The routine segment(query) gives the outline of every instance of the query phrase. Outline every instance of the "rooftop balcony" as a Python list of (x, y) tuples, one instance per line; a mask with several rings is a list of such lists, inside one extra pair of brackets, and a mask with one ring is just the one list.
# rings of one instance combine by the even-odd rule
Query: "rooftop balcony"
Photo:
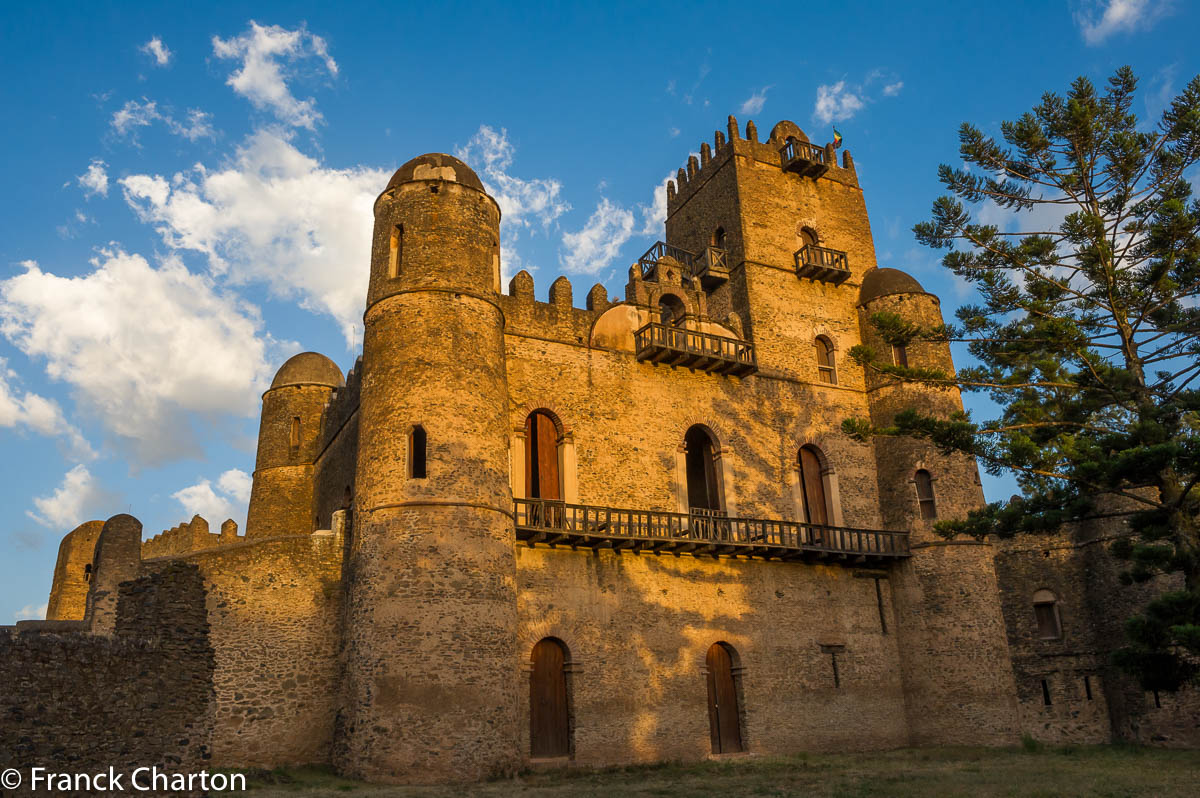
[(803, 247), (795, 253), (797, 275), (802, 278), (807, 278), (837, 284), (844, 282), (850, 275), (847, 256), (845, 252), (809, 244)]
[(683, 366), (712, 373), (744, 376), (758, 371), (753, 344), (743, 340), (652, 322), (637, 330), (634, 335), (636, 356), (639, 361), (670, 365)]
[(786, 171), (792, 171), (802, 176), (821, 177), (828, 169), (827, 153), (824, 148), (793, 138), (788, 139), (780, 151), (782, 168)]
[(517, 539), (529, 544), (542, 543), (588, 548), (754, 557), (769, 559), (837, 562), (849, 565), (868, 563), (877, 565), (910, 556), (908, 534), (903, 532), (823, 526), (789, 521), (727, 517), (711, 510), (694, 510), (690, 513), (644, 511), (581, 505), (538, 499), (515, 499), (514, 510)]
[(727, 281), (729, 276), (729, 260), (727, 251), (721, 248), (711, 246), (707, 247), (699, 254), (658, 241), (642, 256), (637, 260), (644, 280), (654, 279), (659, 261), (664, 257), (670, 257), (679, 262), (683, 268), (683, 281), (686, 285), (695, 279), (699, 280), (705, 290), (710, 290)]
[(686, 277), (690, 278), (694, 270), (696, 258), (695, 253), (658, 241), (637, 260), (644, 280), (654, 279), (656, 269), (660, 260), (664, 257), (670, 257), (679, 262), (684, 268)]

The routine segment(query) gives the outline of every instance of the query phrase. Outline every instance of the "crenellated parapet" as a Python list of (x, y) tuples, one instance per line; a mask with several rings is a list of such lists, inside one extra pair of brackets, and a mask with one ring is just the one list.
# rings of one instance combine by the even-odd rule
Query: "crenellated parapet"
[(573, 288), (567, 276), (559, 276), (550, 286), (548, 303), (535, 300), (535, 289), (533, 277), (523, 269), (509, 281), (508, 294), (498, 297), (505, 319), (505, 333), (518, 334), (578, 345), (587, 345), (591, 328), (597, 318), (614, 303), (607, 298), (604, 286), (598, 283), (588, 291), (585, 309), (574, 306)]
[(233, 545), (245, 540), (244, 535), (239, 535), (237, 522), (227, 518), (222, 524), (219, 532), (212, 532), (207, 520), (197, 514), (191, 520), (164, 531), (142, 542), (141, 557), (147, 559), (176, 555)]
[(318, 449), (319, 454), (324, 452), (357, 410), (359, 406), (361, 391), (362, 357), (358, 356), (354, 366), (346, 376), (344, 386), (335, 388), (325, 406), (322, 418)]

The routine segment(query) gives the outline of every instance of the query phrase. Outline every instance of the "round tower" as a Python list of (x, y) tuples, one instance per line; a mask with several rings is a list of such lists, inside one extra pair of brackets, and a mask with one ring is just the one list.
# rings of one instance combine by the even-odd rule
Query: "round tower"
[(104, 521), (92, 520), (80, 525), (65, 536), (60, 545), (50, 594), (47, 605), (46, 620), (52, 621), (65, 620), (78, 621), (84, 618), (87, 594), (90, 586), (96, 542), (104, 525)]
[(322, 415), (325, 406), (336, 390), (344, 386), (344, 378), (338, 366), (327, 357), (313, 352), (305, 352), (292, 357), (280, 367), (270, 387), (263, 395), (256, 463), (246, 525), (246, 537), (269, 537), (310, 532), (330, 519), (317, 519), (313, 514), (313, 472), (318, 450)]
[(515, 545), (508, 467), (504, 319), (498, 302), (500, 209), (470, 167), (448, 155), (430, 153), (402, 165), (377, 200), (364, 338), (353, 540), (349, 557), (346, 638), (347, 693), (336, 760), (347, 774), (383, 781), (467, 781), (513, 772), (518, 766)]
[[(930, 442), (904, 437), (875, 437), (874, 442), (882, 517), (886, 528), (909, 531), (912, 556), (895, 569), (892, 577), (912, 745), (1012, 744), (1019, 734), (1014, 683), (990, 542), (971, 539), (944, 540), (932, 530), (937, 520), (959, 518), (985, 503), (974, 457), (940, 453)], [(883, 339), (870, 321), (874, 313), (892, 313), (925, 329), (943, 324), (939, 300), (911, 276), (897, 269), (876, 268), (863, 275), (858, 304), (863, 342), (875, 349), (877, 358), (901, 366), (954, 371), (948, 344), (915, 340), (906, 346), (893, 346)], [(886, 427), (902, 409), (912, 408), (923, 414), (946, 418), (964, 408), (957, 388), (932, 388), (869, 372), (867, 378), (871, 423)]]

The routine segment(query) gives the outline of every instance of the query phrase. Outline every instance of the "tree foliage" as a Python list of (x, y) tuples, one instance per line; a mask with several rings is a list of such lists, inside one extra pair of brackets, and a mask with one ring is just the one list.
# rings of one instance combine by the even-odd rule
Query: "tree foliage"
[[(1192, 80), (1154, 124), (1141, 126), (1133, 109), (1137, 81), (1130, 67), (1118, 69), (1102, 93), (1086, 78), (1075, 79), (1065, 96), (1048, 92), (1032, 110), (1000, 125), (999, 140), (966, 123), (959, 130), (961, 166), (941, 165), (938, 175), (948, 194), (934, 201), (931, 219), (913, 227), (919, 242), (946, 251), (942, 264), (976, 289), (982, 300), (957, 311), (957, 324), (921, 330), (888, 313), (870, 319), (888, 343), (928, 340), (965, 342), (976, 364), (952, 374), (898, 367), (860, 346), (851, 354), (867, 368), (900, 379), (985, 393), (1000, 407), (999, 417), (980, 424), (963, 415), (945, 420), (905, 410), (885, 430), (851, 419), (844, 426), (851, 435), (910, 435), (930, 440), (944, 450), (972, 453), (993, 473), (1014, 472), (1025, 495), (938, 526), (941, 534), (1006, 534), (1053, 531), (1065, 522), (1108, 516), (1122, 517), (1134, 535), (1112, 546), (1112, 553), (1128, 563), (1122, 581), (1140, 584), (1160, 575), (1174, 575), (1181, 587), (1161, 594), (1126, 624), (1127, 644), (1114, 657), (1148, 689), (1171, 690), (1200, 680), (1200, 382), (1200, 208), (1190, 186), (1200, 155), (1200, 76)], [(1011, 216), (1020, 232), (983, 220), (998, 216)]]

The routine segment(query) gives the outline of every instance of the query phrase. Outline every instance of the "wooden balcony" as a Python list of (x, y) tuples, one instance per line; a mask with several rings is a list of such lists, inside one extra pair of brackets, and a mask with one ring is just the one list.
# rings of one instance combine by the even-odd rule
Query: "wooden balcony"
[(711, 373), (744, 376), (758, 371), (753, 344), (743, 340), (652, 322), (635, 331), (635, 345), (636, 357), (640, 361), (666, 365), (682, 366)]
[(849, 565), (868, 563), (877, 565), (910, 556), (908, 534), (903, 532), (823, 526), (787, 521), (746, 518), (730, 518), (707, 511), (679, 513), (608, 508), (537, 499), (515, 499), (514, 510), (517, 539), (531, 546), (537, 543), (620, 550), (754, 557), (769, 559), (837, 562)]
[(689, 281), (694, 272), (697, 258), (695, 253), (658, 241), (637, 260), (644, 280), (654, 279), (657, 266), (661, 258), (670, 257), (679, 262), (684, 268), (684, 279)]
[(807, 278), (837, 284), (844, 282), (850, 275), (847, 256), (845, 252), (814, 245), (807, 245), (795, 253), (797, 275), (802, 278)]
[(699, 279), (703, 288), (708, 291), (726, 282), (729, 277), (729, 259), (728, 252), (720, 247), (708, 246), (696, 261), (694, 269), (695, 277)]
[(825, 173), (828, 169), (825, 149), (809, 143), (793, 138), (789, 138), (780, 151), (782, 168), (786, 171), (791, 171), (803, 176), (819, 177)]

